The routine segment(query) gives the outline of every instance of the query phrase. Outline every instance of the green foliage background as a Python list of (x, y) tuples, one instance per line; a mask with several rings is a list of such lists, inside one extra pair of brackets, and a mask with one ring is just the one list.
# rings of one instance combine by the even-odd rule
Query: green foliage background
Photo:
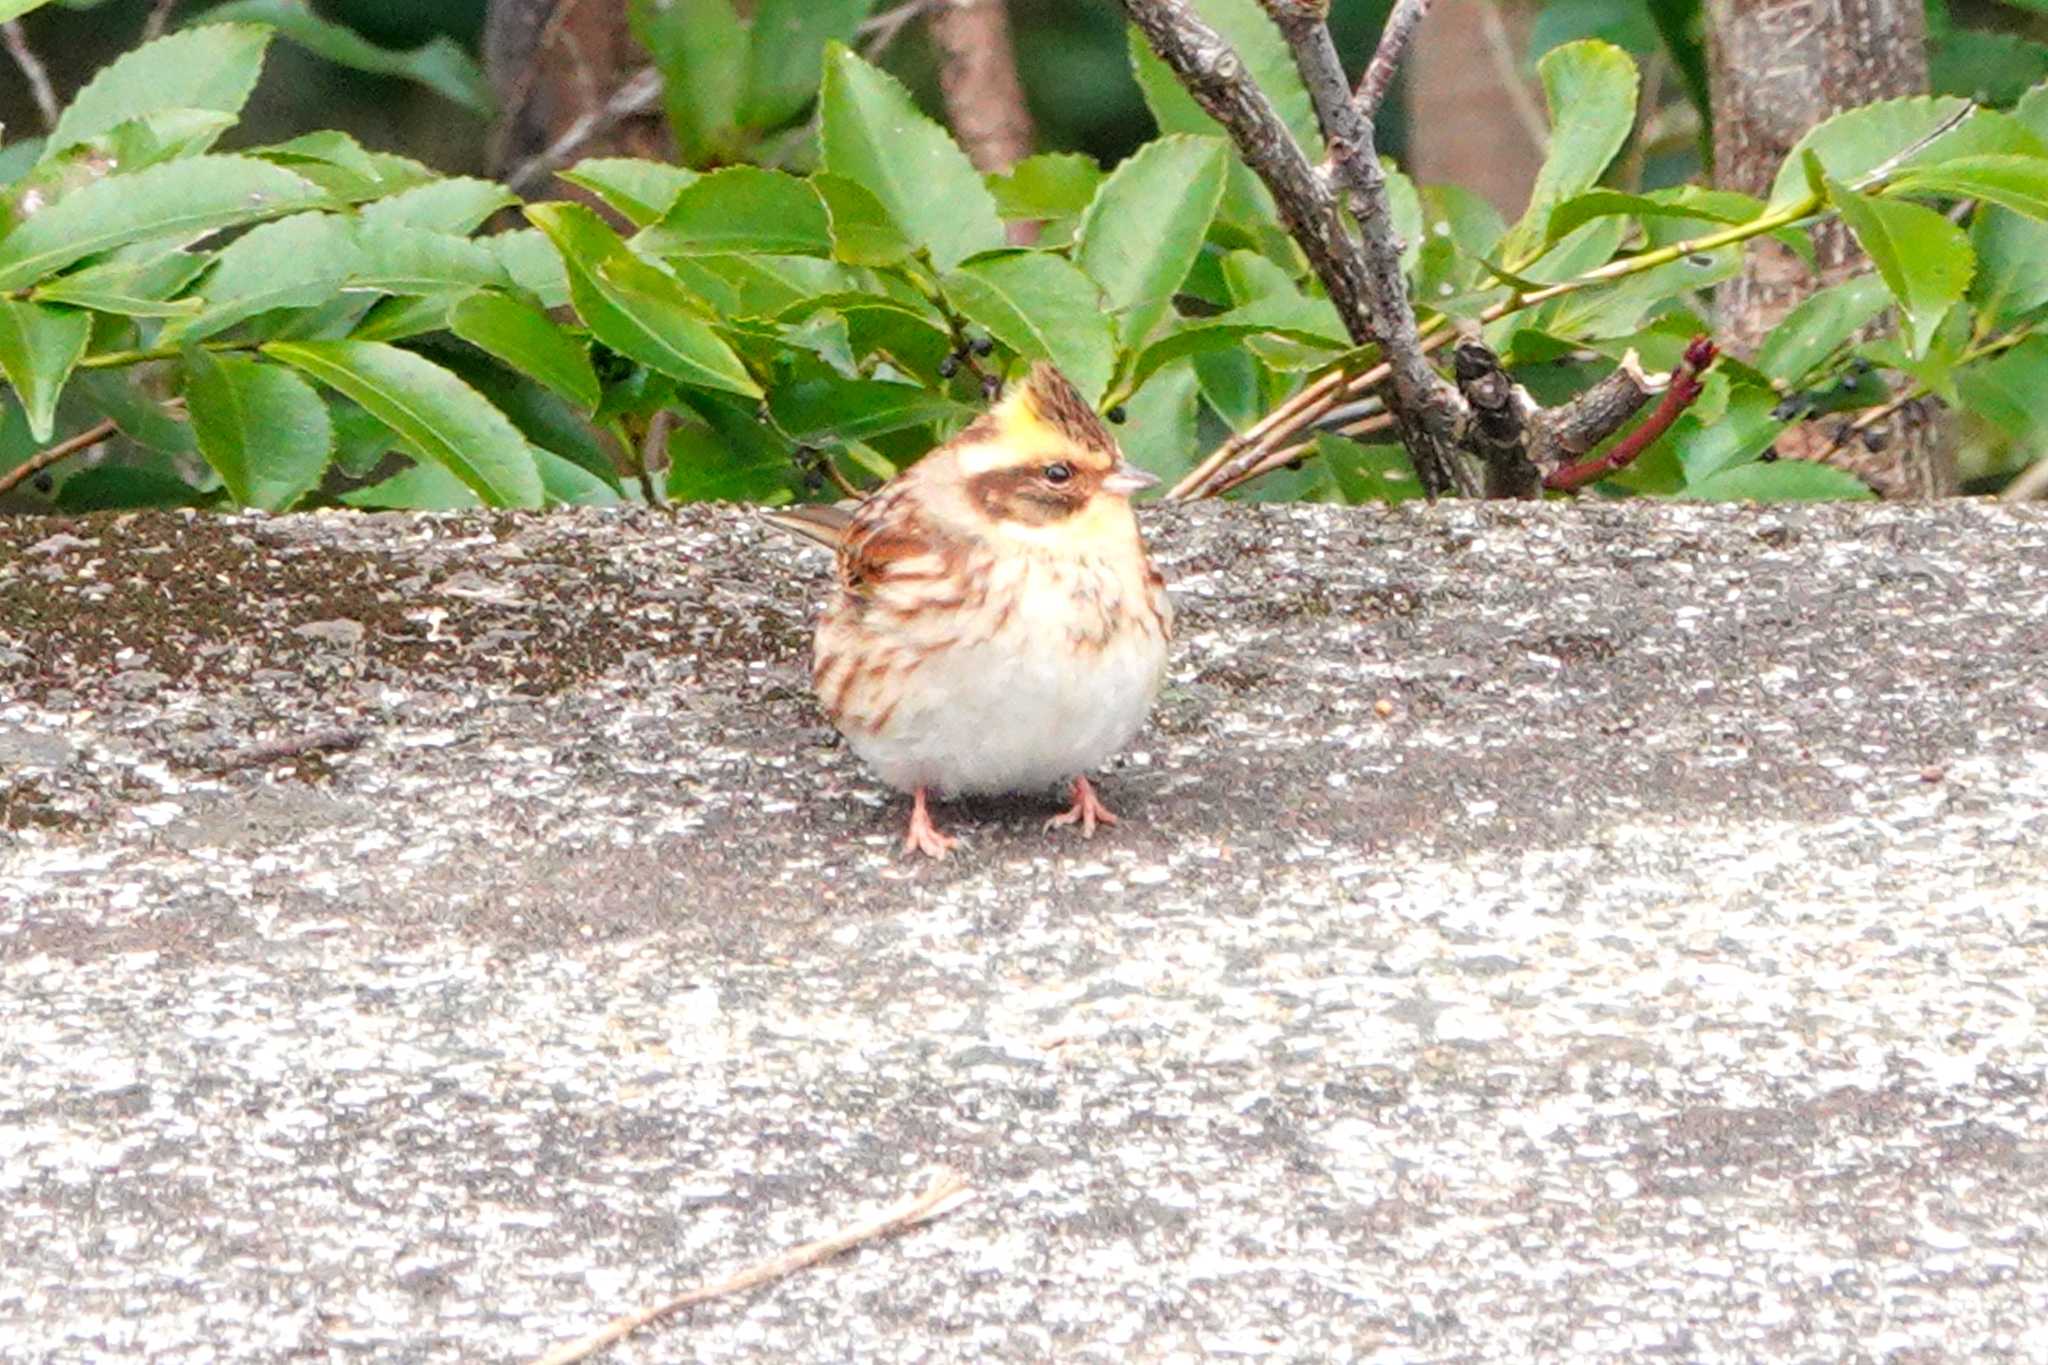
[[(107, 38), (139, 28), (143, 4), (72, 0), (27, 16), (72, 102), (54, 136), (0, 143), (0, 366), (11, 388), (0, 424), (0, 475), (58, 439), (112, 421), (113, 459), (59, 465), (20, 495), (30, 506), (529, 506), (667, 497), (791, 500), (885, 478), (960, 423), (980, 398), (979, 370), (1050, 357), (1101, 405), (1127, 410), (1131, 455), (1169, 478), (1319, 372), (1365, 368), (1257, 182), (1105, 3), (1019, 4), (1023, 68), (1050, 152), (1001, 177), (980, 177), (929, 117), (928, 53), (904, 42), (880, 70), (845, 48), (864, 7), (763, 0), (762, 10), (823, 54), (823, 89), (749, 61), (746, 29), (716, 7), (635, 8), (636, 30), (669, 76), (678, 140), (726, 170), (595, 159), (568, 174), (615, 212), (517, 199), (473, 172), (489, 100), (468, 50), (479, 14), (471, 0), (411, 5), (243, 0), (188, 12), (171, 37), (125, 57)], [(2028, 380), (2048, 299), (2048, 95), (2030, 0), (1972, 28), (1935, 9), (1938, 74), (2013, 113), (1974, 112), (1959, 98), (1897, 101), (1832, 120), (1792, 156), (1767, 201), (1698, 190), (1699, 120), (1637, 120), (1641, 64), (1654, 64), (1680, 113), (1701, 96), (1696, 3), (1574, 0), (1545, 7), (1534, 36), (1554, 131), (1532, 204), (1511, 224), (1458, 187), (1393, 182), (1411, 278), (1427, 327), (1470, 320), (1546, 400), (1581, 388), (1630, 351), (1666, 367), (1704, 323), (1705, 292), (1735, 269), (1743, 241), (1769, 232), (1800, 248), (1806, 224), (1838, 213), (1873, 255), (1875, 273), (1813, 299), (1750, 366), (1724, 364), (1679, 426), (1603, 492), (1711, 497), (1860, 497), (1866, 490), (1836, 470), (1767, 456), (1789, 420), (1887, 402), (1880, 371), (1973, 412), (1988, 433), (1978, 474), (1994, 483), (2031, 450), (2047, 415)], [(1399, 451), (1320, 435), (1304, 468), (1257, 483), (1248, 496), (1380, 500), (1413, 494)], [(1314, 155), (1317, 135), (1289, 61), (1252, 0), (1200, 0), (1273, 92)], [(1353, 65), (1366, 53), (1376, 15), (1340, 6)], [(1041, 222), (1038, 248), (1008, 248), (1005, 222)], [(668, 427), (665, 467), (637, 467), (654, 426)], [(1887, 308), (1901, 319), (1898, 339), (1853, 339)]]

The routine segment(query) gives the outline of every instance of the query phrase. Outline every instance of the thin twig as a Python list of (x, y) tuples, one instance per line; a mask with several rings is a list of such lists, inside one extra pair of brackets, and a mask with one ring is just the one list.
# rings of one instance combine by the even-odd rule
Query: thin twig
[(1484, 38), (1512, 110), (1534, 147), (1543, 148), (1548, 138), (1548, 120), (1523, 77), (1514, 39), (1507, 26), (1498, 3), (1489, 0), (1478, 6)]
[(838, 1255), (858, 1244), (898, 1232), (950, 1211), (971, 1196), (965, 1181), (952, 1171), (940, 1171), (923, 1192), (888, 1207), (865, 1221), (822, 1239), (805, 1244), (759, 1262), (723, 1280), (697, 1287), (655, 1306), (616, 1318), (603, 1328), (537, 1358), (531, 1365), (568, 1365), (585, 1359), (642, 1327), (696, 1303), (749, 1290)]
[(21, 22), (17, 19), (0, 24), (0, 38), (28, 82), (34, 102), (46, 130), (55, 130), (61, 114), (61, 107), (45, 67), (28, 43)]
[(349, 750), (359, 747), (369, 739), (370, 731), (361, 728), (339, 727), (250, 746), (226, 753), (207, 765), (207, 770), (216, 775), (253, 767), (263, 767), (287, 759)]
[(907, 0), (865, 21), (857, 28), (856, 37), (864, 56), (871, 60), (879, 56), (909, 24), (932, 6), (937, 0)]
[(638, 447), (638, 475), (644, 497), (649, 506), (667, 506), (654, 472), (659, 460), (666, 460), (669, 436), (675, 424), (675, 413), (670, 409), (661, 409), (651, 417)]
[(156, 0), (146, 19), (141, 34), (142, 42), (151, 41), (163, 35), (167, 28), (170, 17), (179, 0)]
[(1666, 431), (1702, 392), (1700, 377), (1715, 360), (1718, 350), (1708, 338), (1698, 337), (1688, 347), (1679, 364), (1673, 370), (1660, 403), (1641, 424), (1602, 455), (1554, 470), (1543, 480), (1543, 487), (1555, 491), (1575, 491), (1626, 467)]
[(1377, 48), (1357, 88), (1355, 99), (1362, 115), (1369, 121), (1376, 117), (1417, 27), (1427, 12), (1431, 0), (1398, 0), (1383, 28)]
[(101, 443), (115, 434), (118, 426), (108, 418), (35, 454), (18, 466), (0, 474), (0, 496), (4, 496), (20, 483), (49, 466)]
[(506, 178), (507, 187), (519, 192), (569, 162), (581, 148), (623, 122), (652, 108), (661, 98), (662, 82), (658, 69), (650, 66), (636, 72), (600, 107), (578, 117), (553, 143), (518, 166)]

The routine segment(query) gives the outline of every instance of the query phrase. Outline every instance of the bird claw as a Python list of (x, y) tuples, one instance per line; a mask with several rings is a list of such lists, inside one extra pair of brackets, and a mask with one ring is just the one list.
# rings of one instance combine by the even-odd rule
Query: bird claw
[(1044, 829), (1079, 823), (1084, 838), (1092, 839), (1098, 824), (1105, 826), (1114, 826), (1120, 821), (1099, 799), (1091, 783), (1084, 777), (1076, 777), (1073, 786), (1073, 804), (1066, 812), (1047, 818)]
[(943, 859), (958, 842), (956, 838), (941, 833), (932, 822), (927, 808), (925, 789), (920, 788), (915, 792), (913, 807), (903, 846), (904, 853), (920, 852), (935, 859)]

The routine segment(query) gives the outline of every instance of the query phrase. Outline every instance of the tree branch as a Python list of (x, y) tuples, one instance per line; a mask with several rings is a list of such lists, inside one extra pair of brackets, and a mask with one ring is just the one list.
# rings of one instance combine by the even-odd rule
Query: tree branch
[(45, 67), (28, 43), (21, 22), (17, 19), (0, 24), (0, 38), (28, 83), (36, 108), (46, 130), (54, 130), (61, 114), (61, 107)]
[(1287, 35), (1322, 119), (1335, 166), (1357, 198), (1363, 240), (1346, 231), (1331, 186), (1317, 173), (1233, 48), (1181, 0), (1119, 0), (1126, 13), (1199, 104), (1229, 132), (1244, 159), (1272, 192), (1284, 223), (1309, 260), (1354, 341), (1379, 344), (1392, 368), (1395, 411), (1403, 439), (1425, 488), (1433, 494), (1470, 483), (1452, 451), (1464, 406), (1454, 389), (1430, 368), (1419, 344), (1372, 134), (1354, 105), (1316, 2), (1264, 0)]
[(40, 471), (64, 459), (89, 449), (108, 439), (116, 433), (116, 424), (108, 418), (35, 454), (21, 464), (0, 474), (0, 496), (4, 496), (19, 484)]
[(1417, 27), (1427, 12), (1431, 0), (1398, 0), (1385, 24), (1376, 50), (1360, 82), (1355, 99), (1364, 118), (1369, 122), (1376, 117)]
[[(1542, 487), (1555, 491), (1575, 491), (1626, 467), (1667, 430), (1702, 391), (1701, 376), (1719, 354), (1713, 342), (1704, 336), (1694, 339), (1671, 374), (1660, 403), (1648, 419), (1599, 457), (1551, 469), (1544, 478)], [(1560, 455), (1582, 453), (1610, 434), (1646, 400), (1649, 389), (1638, 368), (1625, 363), (1613, 374), (1552, 414), (1551, 450)], [(1624, 383), (1634, 388), (1633, 400), (1621, 391)]]

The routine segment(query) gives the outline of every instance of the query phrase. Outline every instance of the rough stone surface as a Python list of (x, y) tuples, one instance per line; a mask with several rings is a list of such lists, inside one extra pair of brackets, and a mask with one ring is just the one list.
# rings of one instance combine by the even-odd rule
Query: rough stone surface
[(1091, 842), (1038, 828), (1050, 796), (942, 809), (962, 848), (939, 866), (900, 859), (901, 802), (862, 774), (806, 696), (803, 658), (823, 560), (722, 508), (658, 515), (89, 519), (0, 525), (0, 1359), (519, 1361), (626, 1310), (837, 1227), (914, 1190), (934, 1162), (965, 1172), (979, 1198), (940, 1221), (633, 1338), (614, 1361), (1341, 1360), (2048, 1361), (2048, 516), (1977, 505), (1755, 509), (1590, 503), (1397, 510), (1202, 508), (1150, 519), (1186, 625), (1156, 724), (1101, 784), (1125, 823)]

